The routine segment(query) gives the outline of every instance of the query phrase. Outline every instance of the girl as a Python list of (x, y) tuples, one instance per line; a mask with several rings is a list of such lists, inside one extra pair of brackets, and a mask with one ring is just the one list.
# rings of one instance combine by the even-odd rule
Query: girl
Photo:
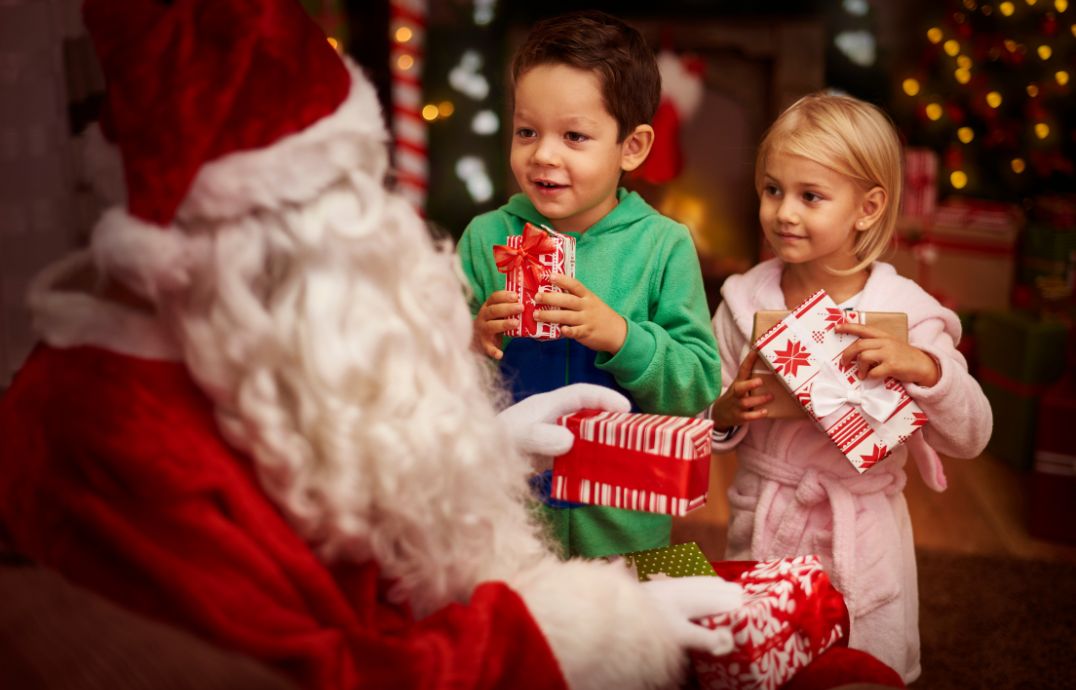
[[(909, 513), (902, 492), (909, 451), (927, 485), (940, 492), (946, 484), (938, 454), (972, 458), (983, 450), (992, 428), (990, 407), (956, 347), (961, 331), (956, 315), (886, 263), (876, 261), (890, 241), (896, 224), (901, 188), (901, 146), (888, 116), (870, 104), (843, 95), (813, 94), (787, 108), (765, 135), (756, 162), (756, 188), (760, 197), (760, 223), (775, 257), (725, 282), (714, 323), (723, 362), (740, 362), (738, 373), (711, 407), (717, 452), (736, 447), (739, 467), (729, 494), (731, 512), (726, 558), (763, 560), (817, 553), (847, 601), (852, 618), (850, 646), (875, 654), (910, 682), (920, 675), (916, 570)], [(866, 311), (900, 311), (909, 314), (909, 342), (905, 344), (868, 325), (843, 325), (839, 331), (861, 337), (843, 353), (845, 362), (855, 361), (865, 377), (898, 379), (930, 419), (929, 425), (862, 476), (810, 418), (767, 419), (766, 405), (773, 397), (756, 391), (763, 382), (750, 374), (759, 356), (749, 349), (755, 311), (793, 308), (822, 287), (844, 308)]]

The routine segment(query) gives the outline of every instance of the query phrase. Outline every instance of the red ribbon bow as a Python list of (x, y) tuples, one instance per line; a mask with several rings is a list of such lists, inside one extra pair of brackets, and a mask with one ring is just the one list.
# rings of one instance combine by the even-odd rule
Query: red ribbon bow
[(795, 583), (796, 595), (796, 607), (790, 622), (804, 633), (813, 655), (818, 656), (825, 648), (825, 644), (832, 628), (844, 618), (845, 612), (843, 597), (832, 587), (826, 586), (829, 582), (819, 572), (812, 576), (813, 583), (812, 587), (813, 595), (808, 593), (799, 582)]
[(523, 230), (523, 241), (521, 246), (517, 248), (504, 245), (495, 245), (493, 249), (495, 261), (499, 272), (507, 274), (521, 269), (530, 274), (535, 282), (540, 282), (547, 276), (548, 270), (540, 263), (540, 255), (554, 252), (557, 246), (555, 239), (546, 232), (530, 223), (526, 223)]

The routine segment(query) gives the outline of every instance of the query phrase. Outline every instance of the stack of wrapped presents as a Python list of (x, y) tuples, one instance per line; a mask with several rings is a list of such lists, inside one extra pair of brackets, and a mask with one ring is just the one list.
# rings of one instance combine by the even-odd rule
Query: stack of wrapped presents
[(990, 401), (994, 416), (994, 432), (987, 451), (1029, 478), (1028, 529), (1039, 537), (1076, 543), (1076, 444), (1066, 428), (1076, 413), (1076, 352), (1074, 326), (1076, 311), (1076, 195), (1034, 197), (1018, 204), (958, 197), (938, 200), (938, 155), (929, 149), (909, 149), (906, 154), (906, 191), (894, 247), (887, 260), (960, 315), (965, 329), (962, 349)]

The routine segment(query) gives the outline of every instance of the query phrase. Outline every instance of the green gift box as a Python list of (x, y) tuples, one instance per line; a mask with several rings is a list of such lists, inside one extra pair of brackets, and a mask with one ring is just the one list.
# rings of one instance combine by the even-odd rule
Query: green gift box
[(1015, 382), (1032, 385), (1045, 385), (1057, 381), (1064, 371), (1066, 342), (1068, 327), (1061, 321), (1040, 318), (1030, 313), (1012, 310), (992, 310), (981, 312), (974, 322), (978, 361), (981, 368), (993, 372)]
[(982, 387), (991, 407), (993, 416), (993, 429), (987, 448), (989, 453), (1019, 471), (1024, 472), (1030, 471), (1033, 463), (1035, 434), (1038, 412), (1038, 396), (1031, 394), (1022, 395), (984, 380)]
[(1064, 372), (1066, 361), (1066, 343), (1068, 328), (1063, 322), (1043, 319), (1028, 313), (1017, 311), (987, 311), (979, 314), (974, 323), (978, 363), (977, 376), (990, 403), (993, 415), (993, 432), (988, 445), (988, 452), (1020, 471), (1029, 471), (1032, 466), (1039, 399), (1048, 385), (1058, 380)]
[(647, 582), (652, 575), (663, 574), (672, 577), (703, 576), (716, 576), (715, 570), (696, 542), (687, 542), (666, 547), (628, 553), (622, 555), (628, 565), (634, 569), (640, 581)]
[(1020, 283), (1035, 286), (1044, 278), (1066, 281), (1072, 268), (1073, 257), (1076, 253), (1076, 228), (1061, 229), (1044, 224), (1031, 224), (1026, 229), (1021, 241), (1018, 277)]

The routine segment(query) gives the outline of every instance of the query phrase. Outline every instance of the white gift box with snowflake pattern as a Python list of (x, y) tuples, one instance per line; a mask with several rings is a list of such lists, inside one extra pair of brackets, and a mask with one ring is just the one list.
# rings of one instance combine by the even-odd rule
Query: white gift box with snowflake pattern
[[(840, 355), (858, 337), (854, 335), (837, 333), (834, 328), (843, 323), (860, 323), (859, 312), (841, 309), (824, 290), (819, 290), (756, 341), (755, 348), (782, 382), (859, 472), (863, 472), (884, 459), (927, 421), (927, 417), (911, 398), (899, 381), (888, 377), (884, 382), (864, 381), (860, 379), (854, 362), (847, 368), (841, 366)], [(813, 388), (824, 381), (828, 390), (838, 390), (840, 403), (834, 410), (816, 414), (817, 392)], [(884, 414), (872, 415), (877, 409), (885, 410)]]

